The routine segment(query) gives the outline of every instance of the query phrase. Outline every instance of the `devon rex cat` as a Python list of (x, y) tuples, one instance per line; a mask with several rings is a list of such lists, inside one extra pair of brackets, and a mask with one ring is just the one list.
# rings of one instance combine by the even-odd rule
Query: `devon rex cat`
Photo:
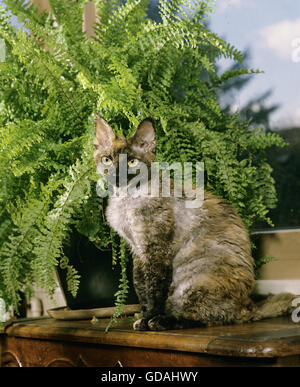
[[(216, 325), (247, 322), (289, 313), (292, 308), (292, 300), (295, 296), (288, 294), (273, 295), (258, 304), (250, 298), (255, 284), (249, 237), (241, 219), (229, 204), (206, 191), (203, 204), (200, 208), (185, 208), (185, 198), (167, 197), (110, 197), (106, 213), (109, 224), (127, 241), (132, 251), (134, 271), (134, 284), (141, 306), (141, 318), (134, 323), (134, 330), (164, 330), (199, 325)], [(103, 175), (108, 175), (112, 165), (118, 173), (119, 155), (126, 154), (129, 167), (142, 161), (150, 169), (151, 162), (155, 160), (156, 137), (151, 119), (144, 120), (129, 139), (117, 137), (107, 122), (102, 117), (95, 115), (95, 148), (94, 157), (97, 169)], [(119, 188), (116, 182), (115, 190)]]

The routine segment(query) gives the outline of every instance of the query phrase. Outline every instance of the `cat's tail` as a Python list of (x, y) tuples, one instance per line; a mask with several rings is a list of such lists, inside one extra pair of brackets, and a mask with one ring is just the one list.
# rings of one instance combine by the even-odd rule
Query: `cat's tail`
[(273, 295), (271, 294), (259, 301), (254, 299), (255, 307), (253, 311), (251, 320), (254, 321), (287, 315), (292, 313), (295, 308), (293, 305), (293, 300), (300, 296), (289, 293), (282, 293)]

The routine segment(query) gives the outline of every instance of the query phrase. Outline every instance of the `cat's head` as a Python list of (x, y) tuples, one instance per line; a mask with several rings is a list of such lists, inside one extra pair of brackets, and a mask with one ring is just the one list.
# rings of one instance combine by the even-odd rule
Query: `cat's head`
[(95, 118), (94, 159), (97, 167), (97, 171), (102, 175), (108, 177), (114, 173), (117, 175), (116, 181), (118, 186), (121, 160), (126, 160), (126, 166), (122, 166), (127, 168), (127, 177), (128, 181), (136, 175), (136, 173), (129, 173), (133, 170), (137, 168), (139, 164), (146, 165), (149, 170), (152, 163), (155, 159), (156, 140), (154, 127), (152, 120), (148, 118), (142, 121), (131, 137), (127, 139), (116, 135), (109, 124), (100, 116), (96, 114)]

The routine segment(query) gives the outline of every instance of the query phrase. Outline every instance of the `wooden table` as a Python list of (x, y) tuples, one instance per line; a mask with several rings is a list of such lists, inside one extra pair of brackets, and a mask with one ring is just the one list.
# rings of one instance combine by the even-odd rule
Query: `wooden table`
[(108, 320), (100, 320), (98, 324), (93, 324), (89, 321), (61, 321), (50, 318), (33, 319), (25, 321), (16, 321), (5, 327), (4, 333), (0, 334), (0, 361), (2, 366), (98, 366), (170, 366), (234, 366), (239, 365), (248, 366), (300, 366), (300, 324), (293, 323), (290, 317), (266, 320), (249, 324), (157, 332), (136, 332), (132, 330), (131, 323), (127, 318), (123, 320), (108, 333), (103, 332)]

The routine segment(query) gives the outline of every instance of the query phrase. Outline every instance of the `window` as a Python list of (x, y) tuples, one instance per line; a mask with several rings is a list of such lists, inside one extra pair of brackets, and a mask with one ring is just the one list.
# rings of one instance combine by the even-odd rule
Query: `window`
[[(253, 124), (281, 134), (288, 143), (287, 147), (268, 150), (268, 157), (273, 170), (278, 196), (278, 206), (270, 214), (276, 228), (300, 227), (300, 96), (299, 92), (300, 76), (300, 3), (293, 0), (271, 2), (267, 0), (217, 0), (215, 10), (211, 23), (211, 28), (226, 40), (244, 52), (247, 66), (256, 69), (263, 70), (265, 73), (239, 79), (232, 84), (226, 85), (219, 100), (225, 108), (229, 108), (233, 111), (238, 109), (246, 120), (253, 116)], [(223, 62), (219, 64), (222, 69), (232, 66), (230, 62)], [(262, 228), (267, 225), (257, 225)]]

